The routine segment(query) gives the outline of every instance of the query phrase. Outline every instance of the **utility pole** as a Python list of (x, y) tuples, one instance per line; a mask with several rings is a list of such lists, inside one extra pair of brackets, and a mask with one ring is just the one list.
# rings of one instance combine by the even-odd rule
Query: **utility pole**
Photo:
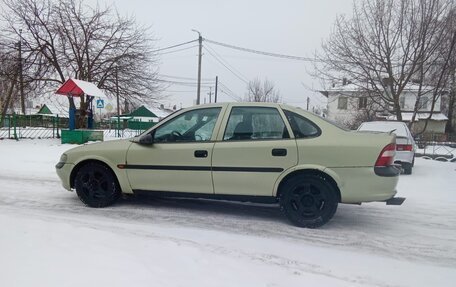
[(19, 58), (19, 79), (20, 97), (22, 114), (25, 115), (25, 102), (23, 86), (23, 69), (22, 50), (22, 29), (19, 29), (20, 37), (19, 44), (18, 42)]
[(215, 89), (215, 96), (214, 103), (217, 103), (217, 99), (218, 85), (218, 76), (216, 76)]
[(118, 75), (118, 66), (116, 62), (115, 67), (115, 81), (116, 89), (117, 107), (117, 135), (120, 139), (120, 105), (119, 92)]
[(211, 103), (212, 91), (212, 87), (210, 87), (210, 92), (208, 93), (209, 97), (209, 103)]
[(308, 112), (309, 108), (310, 99), (311, 98), (307, 97), (307, 102), (306, 100), (307, 104), (307, 110)]
[(201, 71), (202, 53), (202, 40), (203, 40), (200, 32), (196, 30), (193, 29), (191, 30), (197, 33), (198, 33), (199, 37), (198, 36), (199, 47), (198, 66), (198, 75), (197, 94), (197, 98), (196, 105), (199, 105), (200, 103), (201, 82)]

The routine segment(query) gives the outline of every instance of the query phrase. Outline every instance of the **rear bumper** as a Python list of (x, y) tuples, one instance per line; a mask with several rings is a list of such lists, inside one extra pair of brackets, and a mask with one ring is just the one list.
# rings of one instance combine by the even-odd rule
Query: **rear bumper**
[(413, 161), (414, 155), (414, 151), (396, 151), (396, 156), (395, 154), (394, 160), (395, 162), (406, 163), (412, 163)]
[(378, 167), (374, 167), (374, 171), (376, 175), (384, 177), (393, 177), (397, 176), (401, 173), (401, 169), (399, 166), (391, 165), (392, 166)]
[(373, 167), (357, 167), (355, 168), (334, 168), (332, 169), (338, 176), (340, 180), (339, 189), (341, 193), (341, 203), (354, 203), (358, 204), (362, 202), (373, 202), (380, 201), (384, 202), (395, 197), (399, 178), (400, 169), (395, 168), (391, 169), (391, 173), (396, 174), (395, 176), (380, 176), (376, 174)]
[(407, 198), (399, 197), (395, 197), (391, 198), (385, 201), (386, 203), (386, 205), (402, 205), (402, 204), (406, 199)]

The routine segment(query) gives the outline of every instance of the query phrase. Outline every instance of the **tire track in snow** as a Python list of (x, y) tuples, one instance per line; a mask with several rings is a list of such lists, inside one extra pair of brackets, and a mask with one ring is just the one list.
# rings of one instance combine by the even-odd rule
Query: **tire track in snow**
[[(290, 276), (300, 276), (306, 273), (327, 277), (348, 283), (352, 286), (371, 286), (384, 287), (395, 286), (371, 278), (367, 276), (359, 276), (351, 277), (340, 274), (335, 271), (317, 264), (289, 258), (275, 254), (259, 252), (251, 252), (237, 248), (229, 248), (219, 245), (205, 242), (205, 244), (195, 240), (180, 238), (173, 236), (164, 235), (148, 229), (139, 224), (132, 225), (124, 221), (120, 223), (115, 221), (111, 218), (100, 218), (101, 221), (93, 222), (87, 221), (88, 213), (80, 217), (66, 216), (63, 218), (57, 218), (53, 214), (37, 212), (37, 210), (21, 210), (20, 212), (23, 216), (27, 216), (33, 215), (33, 219), (39, 219), (45, 221), (64, 222), (78, 228), (88, 228), (100, 231), (111, 232), (111, 233), (144, 238), (152, 240), (161, 241), (172, 242), (179, 246), (183, 245), (201, 250), (201, 252), (209, 252), (213, 254), (232, 257), (241, 260), (247, 260), (284, 269), (289, 272)], [(14, 211), (14, 206), (9, 208)]]
[[(418, 215), (396, 207), (388, 208), (374, 204), (367, 206), (341, 206), (332, 221), (322, 228), (316, 230), (296, 228), (289, 225), (276, 207), (188, 199), (124, 200), (112, 207), (103, 209), (91, 209), (82, 205), (75, 194), (64, 191), (58, 180), (47, 180), (32, 179), (25, 181), (21, 178), (0, 177), (3, 186), (11, 189), (20, 186), (18, 190), (2, 192), (0, 196), (0, 206), (22, 210), (33, 210), (46, 213), (57, 218), (87, 214), (99, 218), (113, 218), (122, 222), (149, 224), (159, 223), (174, 226), (192, 227), (267, 238), (271, 237), (320, 246), (329, 246), (347, 250), (358, 250), (379, 255), (412, 261), (418, 260), (440, 266), (456, 266), (456, 232), (452, 227), (455, 217), (447, 218), (445, 222), (433, 219), (434, 215), (431, 210), (424, 210)], [(38, 182), (49, 188), (44, 191), (37, 191), (34, 185)]]

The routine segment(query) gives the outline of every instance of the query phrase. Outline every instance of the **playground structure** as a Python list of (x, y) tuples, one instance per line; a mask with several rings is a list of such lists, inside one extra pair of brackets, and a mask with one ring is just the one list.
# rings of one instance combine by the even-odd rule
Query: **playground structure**
[[(61, 133), (61, 143), (74, 143), (81, 144), (90, 141), (103, 141), (103, 132), (99, 131), (93, 130), (94, 125), (94, 121), (93, 119), (94, 115), (93, 100), (95, 97), (100, 98), (107, 98), (102, 91), (92, 83), (80, 80), (72, 79), (68, 79), (54, 94), (68, 96), (69, 104), (69, 116), (68, 129), (63, 129)], [(75, 98), (80, 99), (80, 107), (76, 109)]]

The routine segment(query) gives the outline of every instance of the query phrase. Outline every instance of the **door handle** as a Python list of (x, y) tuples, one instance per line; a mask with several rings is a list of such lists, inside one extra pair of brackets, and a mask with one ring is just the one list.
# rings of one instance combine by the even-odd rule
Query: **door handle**
[(194, 156), (198, 158), (206, 158), (208, 155), (208, 151), (206, 150), (197, 150), (194, 152)]
[(282, 148), (274, 148), (276, 149), (272, 149), (272, 156), (280, 156), (282, 157), (287, 155), (287, 150)]

